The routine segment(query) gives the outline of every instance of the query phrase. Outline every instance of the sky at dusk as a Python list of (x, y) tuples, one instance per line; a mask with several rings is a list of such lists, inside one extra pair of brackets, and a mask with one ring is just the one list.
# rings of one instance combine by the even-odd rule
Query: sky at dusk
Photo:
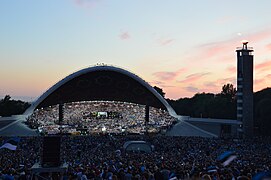
[(1, 0), (0, 6), (0, 97), (8, 94), (12, 96), (26, 96), (36, 98), (61, 79), (78, 70), (100, 63), (117, 66), (128, 70), (136, 74), (154, 86), (160, 86), (169, 98), (176, 99), (183, 97), (191, 97), (198, 92), (208, 92), (219, 93), (223, 84), (230, 83), (236, 84), (236, 47), (241, 46), (241, 40), (245, 39), (249, 41), (248, 45), (254, 48), (254, 92), (271, 86), (271, 0), (256, 1), (248, 0), (236, 0), (218, 1), (213, 0), (195, 1), (173, 0), (70, 0), (47, 1), (27, 0), (22, 1), (16, 0)]

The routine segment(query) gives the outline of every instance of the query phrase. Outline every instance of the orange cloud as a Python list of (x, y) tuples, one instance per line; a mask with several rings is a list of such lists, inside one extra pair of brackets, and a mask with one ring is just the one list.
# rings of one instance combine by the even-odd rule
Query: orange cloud
[(154, 76), (160, 80), (165, 81), (171, 81), (175, 79), (176, 77), (182, 73), (183, 73), (187, 70), (184, 68), (182, 68), (176, 71), (165, 71), (157, 72), (153, 73)]

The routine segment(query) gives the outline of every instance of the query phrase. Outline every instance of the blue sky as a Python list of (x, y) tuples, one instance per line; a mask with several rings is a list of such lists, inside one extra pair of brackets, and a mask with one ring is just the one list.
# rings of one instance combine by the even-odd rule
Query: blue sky
[(37, 97), (59, 80), (77, 70), (100, 63), (105, 63), (125, 68), (140, 76), (152, 85), (156, 85), (163, 88), (167, 97), (176, 99), (182, 97), (189, 97), (198, 92), (219, 92), (223, 83), (235, 83), (235, 77), (236, 59), (235, 48), (241, 45), (240, 40), (245, 39), (250, 41), (249, 45), (255, 48), (255, 82), (254, 91), (270, 86), (271, 69), (271, 14), (270, 10), (271, 1), (234, 0), (222, 1), (209, 0), (203, 1), (163, 0), (135, 1), (119, 0), (114, 1), (104, 0), (75, 0), (41, 1), (27, 0), (23, 1), (15, 0), (1, 0), (0, 5), (0, 62), (1, 66), (0, 77), (0, 96), (7, 94), (14, 96), (26, 96)]

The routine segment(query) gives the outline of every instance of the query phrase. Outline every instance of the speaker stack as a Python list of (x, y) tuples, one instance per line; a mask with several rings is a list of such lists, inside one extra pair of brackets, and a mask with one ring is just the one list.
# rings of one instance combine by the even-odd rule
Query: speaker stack
[(41, 166), (44, 167), (56, 167), (60, 166), (61, 162), (60, 157), (61, 139), (61, 137), (59, 136), (44, 136), (43, 139), (43, 144), (41, 160)]
[(64, 117), (64, 108), (62, 107), (64, 107), (63, 103), (60, 103), (59, 106), (59, 124), (61, 125), (63, 121)]

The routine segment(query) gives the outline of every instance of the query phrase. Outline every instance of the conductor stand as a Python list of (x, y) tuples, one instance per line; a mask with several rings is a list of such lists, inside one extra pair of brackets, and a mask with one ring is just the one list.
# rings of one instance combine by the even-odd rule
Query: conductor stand
[(63, 180), (63, 177), (65, 173), (66, 173), (68, 168), (68, 164), (66, 163), (64, 163), (57, 167), (44, 167), (39, 163), (35, 163), (31, 168), (31, 180), (36, 180), (40, 179), (49, 180), (56, 179)]
[[(41, 161), (33, 165), (31, 169), (31, 179), (58, 179), (62, 180), (63, 178), (64, 173), (67, 171), (68, 167), (67, 163), (62, 163), (61, 160), (61, 134), (62, 132), (60, 128), (60, 134), (56, 135), (53, 135), (43, 136), (43, 144), (40, 154), (41, 152)], [(61, 102), (59, 105), (59, 125), (61, 125), (63, 121), (63, 105)]]

